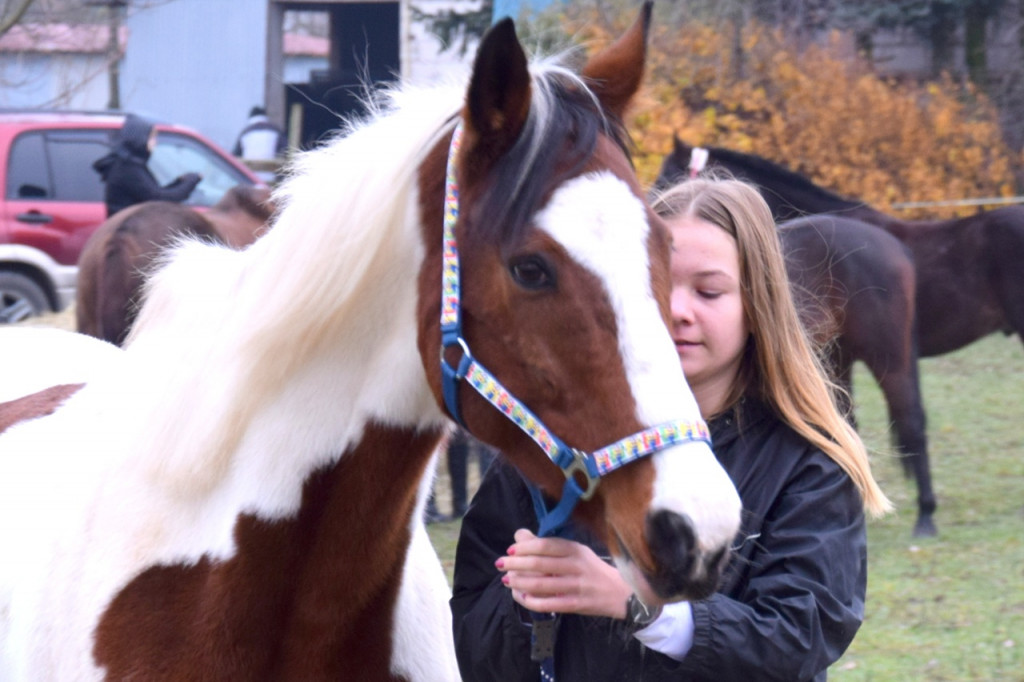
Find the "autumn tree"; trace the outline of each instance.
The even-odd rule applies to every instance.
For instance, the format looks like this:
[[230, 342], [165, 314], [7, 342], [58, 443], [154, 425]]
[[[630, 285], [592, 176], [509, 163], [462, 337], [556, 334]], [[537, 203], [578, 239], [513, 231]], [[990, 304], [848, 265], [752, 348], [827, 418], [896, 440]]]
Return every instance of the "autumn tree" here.
[[[827, 40], [796, 47], [780, 29], [753, 18], [736, 31], [728, 16], [683, 20], [669, 12], [653, 23], [647, 85], [634, 109], [630, 127], [637, 145], [637, 168], [643, 180], [652, 182], [675, 134], [691, 144], [721, 146], [754, 153], [779, 162], [844, 195], [860, 198], [885, 210], [900, 201], [933, 201], [970, 197], [1014, 194], [1013, 166], [1021, 161], [1003, 143], [995, 110], [982, 92], [945, 77], [923, 84], [890, 82], [876, 75], [866, 61], [858, 59], [855, 44], [850, 38], [834, 31]], [[598, 9], [581, 2], [571, 5], [564, 16], [566, 32], [583, 42], [600, 43], [611, 39], [635, 14], [635, 9], [608, 10], [614, 0], [605, 0]], [[737, 52], [741, 53], [745, 68], [736, 70]]]

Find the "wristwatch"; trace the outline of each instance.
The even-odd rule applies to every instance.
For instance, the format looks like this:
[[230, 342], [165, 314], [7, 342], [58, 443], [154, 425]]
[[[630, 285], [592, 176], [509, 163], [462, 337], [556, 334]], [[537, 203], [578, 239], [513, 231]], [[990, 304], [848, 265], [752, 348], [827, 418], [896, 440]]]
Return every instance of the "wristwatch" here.
[[649, 625], [660, 616], [662, 610], [661, 606], [652, 607], [647, 605], [640, 599], [635, 592], [628, 597], [626, 604], [626, 616], [625, 620], [628, 628], [633, 632], [643, 629]]

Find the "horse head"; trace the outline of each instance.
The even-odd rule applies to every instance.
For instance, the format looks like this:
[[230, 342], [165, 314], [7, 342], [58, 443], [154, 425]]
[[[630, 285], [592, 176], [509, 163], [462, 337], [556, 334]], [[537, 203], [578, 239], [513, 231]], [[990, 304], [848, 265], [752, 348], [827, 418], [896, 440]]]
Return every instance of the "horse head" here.
[[654, 191], [665, 190], [674, 184], [698, 173], [704, 168], [704, 164], [695, 165], [694, 152], [697, 148], [690, 145], [680, 139], [677, 135], [673, 135], [673, 150], [665, 156], [654, 184]]
[[[714, 590], [739, 523], [740, 504], [735, 490], [705, 441], [697, 440], [668, 447], [616, 469], [596, 482], [578, 482], [579, 468], [566, 474], [538, 444], [549, 431], [576, 452], [589, 453], [671, 420], [703, 424], [668, 333], [670, 236], [665, 224], [647, 207], [628, 155], [621, 115], [641, 82], [650, 5], [634, 26], [609, 47], [592, 57], [578, 75], [550, 64], [531, 67], [509, 21], [497, 24], [480, 44], [461, 117], [461, 140], [452, 157], [458, 209], [452, 234], [459, 256], [460, 343], [448, 343], [438, 359], [443, 325], [437, 313], [449, 295], [438, 291], [444, 266], [439, 174], [449, 147], [447, 138], [438, 144], [421, 170], [421, 215], [428, 258], [420, 274], [419, 349], [435, 398], [477, 437], [499, 448], [550, 501], [566, 495], [568, 477], [591, 489], [574, 513], [603, 539], [624, 576], [647, 600], [699, 599]], [[471, 389], [472, 376], [455, 384], [454, 397], [444, 398], [444, 366], [462, 366], [468, 356], [489, 370], [493, 385]]]
[[237, 185], [228, 190], [223, 196], [206, 214], [207, 219], [211, 222], [224, 241], [233, 248], [244, 248], [265, 232], [276, 209], [270, 189], [263, 186]]

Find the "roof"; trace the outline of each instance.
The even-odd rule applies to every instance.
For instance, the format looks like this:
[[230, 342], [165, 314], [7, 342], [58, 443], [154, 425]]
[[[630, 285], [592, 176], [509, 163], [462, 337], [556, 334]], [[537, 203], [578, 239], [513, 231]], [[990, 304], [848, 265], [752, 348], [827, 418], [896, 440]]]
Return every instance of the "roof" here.
[[[34, 24], [17, 24], [0, 37], [0, 53], [11, 52], [100, 54], [106, 53], [110, 28], [105, 24], [38, 23]], [[283, 36], [284, 55], [327, 57], [329, 50], [329, 40], [325, 37], [288, 33]], [[128, 28], [121, 26], [119, 32], [119, 44], [123, 54], [129, 37]]]
[[[0, 52], [73, 53], [106, 53], [109, 36], [109, 26], [102, 24], [89, 24], [42, 23], [38, 24], [17, 24], [0, 37]], [[123, 53], [128, 39], [128, 28], [121, 26], [119, 32], [119, 45]]]
[[283, 37], [283, 50], [285, 55], [294, 56], [327, 56], [329, 51], [329, 42], [328, 38], [300, 34], [286, 33]]
[[64, 123], [73, 124], [80, 124], [84, 119], [104, 123], [115, 123], [119, 126], [125, 115], [123, 112], [105, 111], [85, 111], [41, 109], [8, 109], [0, 108], [0, 121], [5, 123], [58, 124]]

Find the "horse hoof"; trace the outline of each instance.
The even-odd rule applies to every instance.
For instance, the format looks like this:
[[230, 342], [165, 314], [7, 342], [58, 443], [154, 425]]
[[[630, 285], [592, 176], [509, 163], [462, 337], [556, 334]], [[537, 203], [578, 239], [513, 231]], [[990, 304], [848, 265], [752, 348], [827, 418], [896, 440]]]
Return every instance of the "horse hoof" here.
[[917, 538], [932, 537], [936, 537], [938, 533], [935, 525], [931, 518], [920, 518], [915, 525], [913, 532], [913, 537]]

